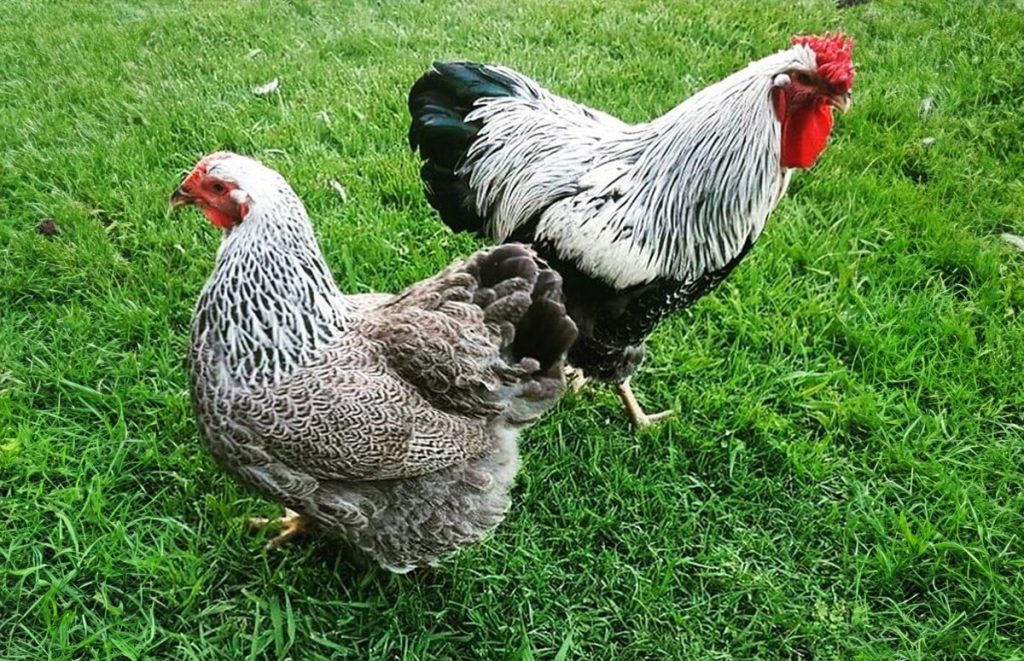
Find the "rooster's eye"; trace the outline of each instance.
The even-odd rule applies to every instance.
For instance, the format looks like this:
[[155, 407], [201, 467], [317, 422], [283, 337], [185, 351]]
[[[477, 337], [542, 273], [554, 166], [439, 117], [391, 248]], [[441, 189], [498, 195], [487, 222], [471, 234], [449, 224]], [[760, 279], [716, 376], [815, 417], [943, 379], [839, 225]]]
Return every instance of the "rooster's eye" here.
[[211, 190], [216, 194], [223, 194], [226, 190], [225, 186], [222, 182], [215, 181], [210, 184]]

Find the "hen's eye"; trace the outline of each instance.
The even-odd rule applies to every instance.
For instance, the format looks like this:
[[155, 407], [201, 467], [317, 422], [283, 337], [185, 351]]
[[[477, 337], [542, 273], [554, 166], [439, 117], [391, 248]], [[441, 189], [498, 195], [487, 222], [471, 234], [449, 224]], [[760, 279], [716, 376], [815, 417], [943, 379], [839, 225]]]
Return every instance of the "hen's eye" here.
[[222, 194], [227, 190], [224, 184], [218, 181], [213, 181], [210, 185], [211, 190], [216, 194]]

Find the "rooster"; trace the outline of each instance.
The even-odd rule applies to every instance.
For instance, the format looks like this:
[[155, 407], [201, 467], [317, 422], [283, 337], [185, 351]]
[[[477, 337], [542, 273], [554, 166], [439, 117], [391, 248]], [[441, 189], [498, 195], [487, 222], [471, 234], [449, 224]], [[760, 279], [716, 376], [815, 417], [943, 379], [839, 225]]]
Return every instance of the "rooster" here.
[[672, 413], [646, 414], [630, 389], [630, 378], [642, 362], [645, 340], [665, 315], [690, 305], [726, 278], [759, 238], [768, 217], [785, 193], [793, 169], [809, 169], [824, 149], [833, 125], [832, 107], [848, 110], [854, 73], [851, 40], [842, 35], [793, 37], [790, 47], [753, 63], [695, 94], [664, 115], [646, 124], [630, 125], [604, 113], [555, 95], [524, 75], [504, 67], [461, 62], [437, 63], [413, 85], [409, 96], [411, 149], [419, 150], [427, 199], [450, 229], [474, 233], [497, 242], [527, 242], [563, 276], [567, 309], [581, 332], [567, 360], [584, 375], [614, 384], [635, 426], [647, 426]]
[[188, 359], [192, 397], [200, 429], [215, 459], [234, 479], [287, 507], [280, 534], [267, 545], [272, 549], [308, 528], [318, 528], [364, 550], [383, 567], [397, 573], [436, 563], [444, 556], [481, 538], [504, 518], [518, 461], [516, 436], [556, 402], [565, 390], [562, 361], [577, 332], [561, 301], [561, 278], [526, 246], [511, 244], [477, 253], [399, 294], [346, 295], [338, 289], [321, 253], [302, 202], [278, 173], [247, 157], [222, 152], [203, 157], [172, 196], [172, 206], [195, 205], [224, 233], [214, 269], [194, 310]]

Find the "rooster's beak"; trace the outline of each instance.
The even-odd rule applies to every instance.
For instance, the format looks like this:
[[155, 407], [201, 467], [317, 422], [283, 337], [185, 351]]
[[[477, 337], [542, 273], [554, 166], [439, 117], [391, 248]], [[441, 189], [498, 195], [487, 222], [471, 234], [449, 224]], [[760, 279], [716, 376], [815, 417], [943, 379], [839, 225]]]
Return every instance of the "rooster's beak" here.
[[184, 186], [179, 186], [172, 195], [170, 199], [170, 207], [172, 210], [195, 203], [195, 199]]
[[848, 112], [852, 104], [852, 94], [848, 92], [844, 94], [832, 96], [830, 100], [833, 106], [845, 113]]

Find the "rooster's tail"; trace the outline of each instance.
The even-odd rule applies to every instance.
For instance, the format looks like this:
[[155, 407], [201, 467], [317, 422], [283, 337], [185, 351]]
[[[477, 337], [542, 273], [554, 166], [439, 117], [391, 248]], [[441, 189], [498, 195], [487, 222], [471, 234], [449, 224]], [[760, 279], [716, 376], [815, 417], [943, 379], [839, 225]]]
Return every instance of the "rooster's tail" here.
[[479, 122], [467, 122], [466, 118], [480, 99], [512, 96], [529, 98], [538, 94], [531, 82], [504, 68], [465, 62], [437, 63], [414, 84], [410, 91], [408, 102], [411, 120], [408, 136], [410, 148], [419, 151], [423, 161], [421, 173], [429, 203], [438, 211], [443, 221], [454, 231], [466, 231], [485, 236], [486, 219], [480, 215], [467, 177], [460, 175], [459, 169], [480, 128]]

